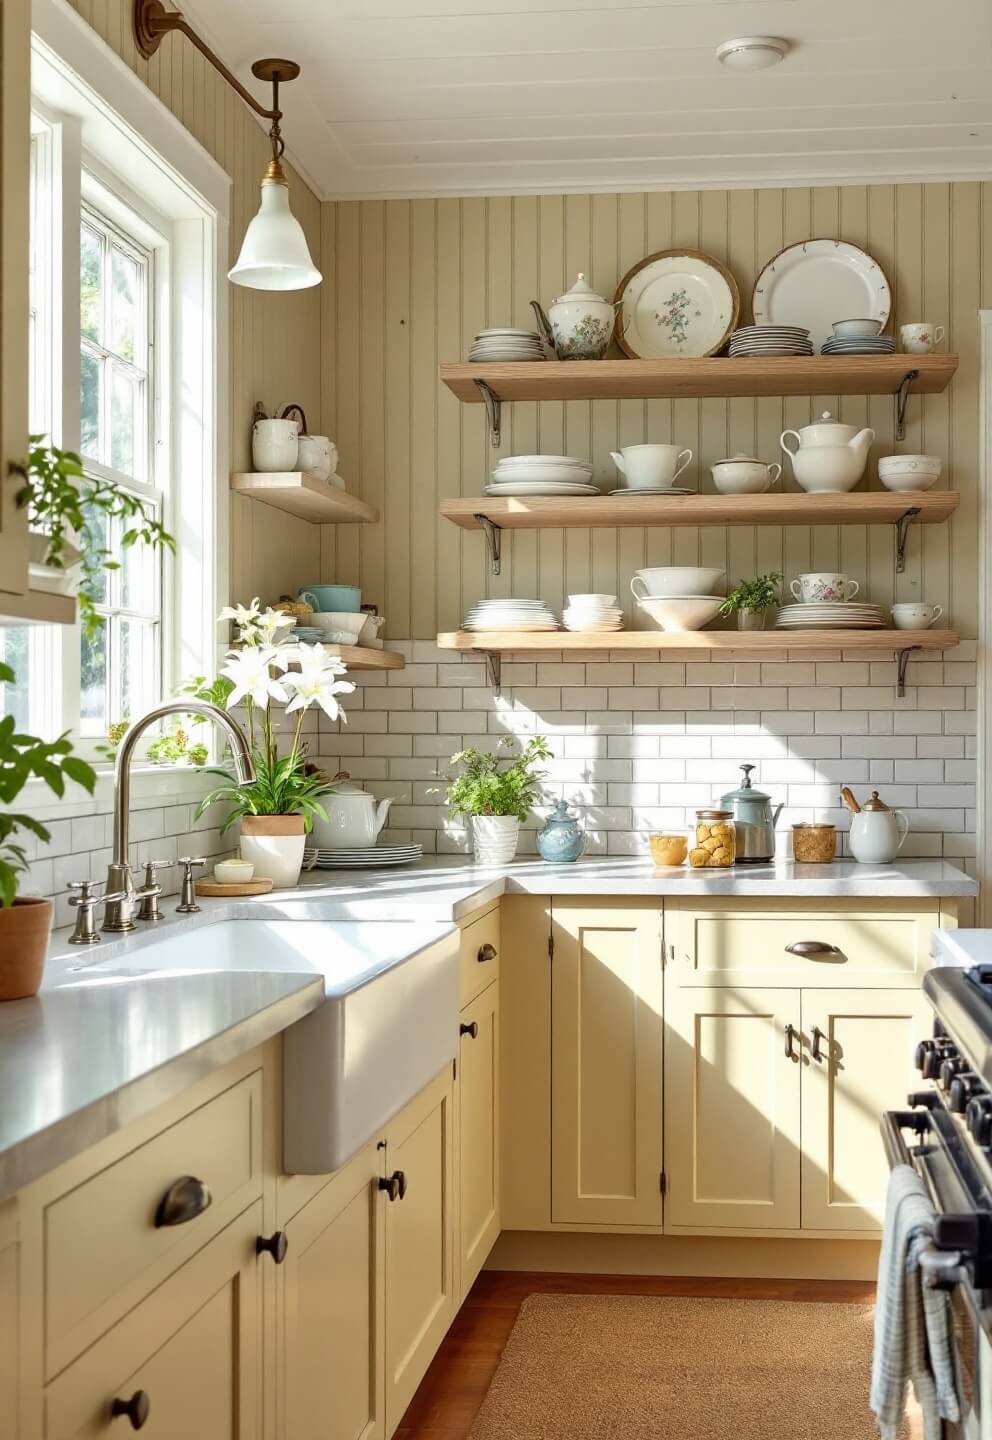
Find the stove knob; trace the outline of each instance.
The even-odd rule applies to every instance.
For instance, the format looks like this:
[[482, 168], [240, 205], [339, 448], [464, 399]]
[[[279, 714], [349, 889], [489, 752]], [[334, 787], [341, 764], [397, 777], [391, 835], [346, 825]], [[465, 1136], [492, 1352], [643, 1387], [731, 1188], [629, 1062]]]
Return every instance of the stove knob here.
[[949, 1052], [947, 1046], [925, 1042], [931, 1046], [926, 1050], [922, 1058], [921, 1073], [925, 1079], [934, 1080], [938, 1078], [942, 1061]]
[[975, 1075], [964, 1073], [954, 1077], [950, 1084], [948, 1106], [953, 1113], [964, 1114], [969, 1101], [979, 1087], [980, 1083]]
[[925, 1074], [928, 1061], [929, 1058], [935, 1050], [935, 1046], [933, 1040], [924, 1040], [917, 1045], [914, 1060], [915, 1066], [920, 1072]]
[[941, 1088], [948, 1091], [953, 1080], [965, 1067], [964, 1061], [954, 1055], [949, 1055], [941, 1062], [939, 1070], [939, 1081]]
[[976, 1143], [984, 1148], [992, 1145], [992, 1096], [984, 1095], [976, 1095], [969, 1100], [966, 1111], [966, 1121], [968, 1129]]

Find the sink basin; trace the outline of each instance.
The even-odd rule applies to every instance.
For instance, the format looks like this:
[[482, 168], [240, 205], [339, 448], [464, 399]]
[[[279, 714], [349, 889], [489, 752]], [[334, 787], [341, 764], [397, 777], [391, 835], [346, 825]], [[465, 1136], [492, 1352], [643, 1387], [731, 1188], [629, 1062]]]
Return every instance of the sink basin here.
[[328, 923], [315, 920], [257, 919], [219, 921], [143, 943], [127, 954], [81, 966], [86, 975], [169, 975], [274, 971], [324, 976], [325, 1002], [284, 1032], [284, 1166], [288, 1173], [326, 1174], [338, 1168], [456, 1055], [458, 1031], [458, 933], [451, 923], [413, 922]]

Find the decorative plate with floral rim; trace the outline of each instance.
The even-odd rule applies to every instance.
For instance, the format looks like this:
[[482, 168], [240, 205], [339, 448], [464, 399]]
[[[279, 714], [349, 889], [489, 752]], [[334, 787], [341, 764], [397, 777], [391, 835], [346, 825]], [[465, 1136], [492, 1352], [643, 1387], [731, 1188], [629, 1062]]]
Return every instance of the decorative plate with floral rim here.
[[698, 250], [674, 249], [654, 253], [637, 263], [621, 280], [614, 299], [619, 302], [615, 330], [618, 345], [630, 358], [653, 359], [696, 358], [715, 354], [723, 348], [738, 322], [740, 305], [738, 287], [731, 273], [717, 259]]

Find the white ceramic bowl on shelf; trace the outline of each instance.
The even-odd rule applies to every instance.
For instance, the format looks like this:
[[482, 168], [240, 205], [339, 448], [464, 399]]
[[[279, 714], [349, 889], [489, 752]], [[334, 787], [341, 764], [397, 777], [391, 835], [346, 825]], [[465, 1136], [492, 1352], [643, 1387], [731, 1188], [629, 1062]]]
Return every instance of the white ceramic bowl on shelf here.
[[369, 618], [365, 612], [315, 612], [307, 623], [317, 628], [329, 637], [345, 634], [349, 637], [346, 641], [334, 641], [333, 643], [357, 644], [359, 635]]
[[883, 486], [893, 492], [926, 490], [932, 487], [940, 477], [942, 466], [940, 457], [931, 455], [907, 454], [880, 457], [878, 461], [878, 475]]
[[884, 322], [878, 319], [857, 318], [834, 321], [832, 327], [833, 333], [836, 338], [861, 338], [874, 337], [880, 335]]
[[631, 581], [631, 592], [637, 600], [668, 596], [686, 597], [691, 596], [709, 597], [722, 586], [726, 573], [721, 569], [702, 567], [657, 567], [637, 570]]
[[699, 630], [716, 618], [723, 600], [721, 596], [672, 595], [638, 599], [639, 606], [660, 629], [669, 632], [686, 632]]

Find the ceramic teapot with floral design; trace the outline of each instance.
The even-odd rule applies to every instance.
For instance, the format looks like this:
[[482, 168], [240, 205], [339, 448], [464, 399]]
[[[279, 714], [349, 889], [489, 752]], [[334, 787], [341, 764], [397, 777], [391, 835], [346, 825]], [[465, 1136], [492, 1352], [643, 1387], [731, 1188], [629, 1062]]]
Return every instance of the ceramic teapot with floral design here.
[[546, 313], [538, 300], [531, 301], [540, 332], [560, 360], [598, 360], [605, 356], [612, 336], [616, 305], [595, 292], [588, 284], [584, 274], [580, 273], [573, 287], [558, 298]]

